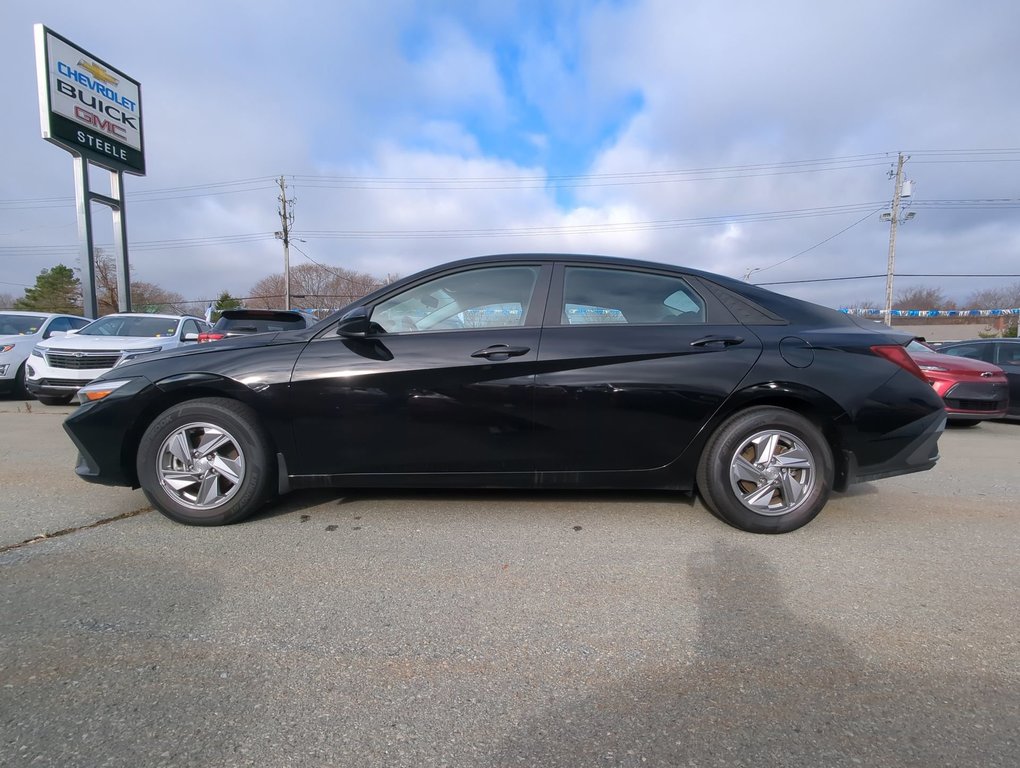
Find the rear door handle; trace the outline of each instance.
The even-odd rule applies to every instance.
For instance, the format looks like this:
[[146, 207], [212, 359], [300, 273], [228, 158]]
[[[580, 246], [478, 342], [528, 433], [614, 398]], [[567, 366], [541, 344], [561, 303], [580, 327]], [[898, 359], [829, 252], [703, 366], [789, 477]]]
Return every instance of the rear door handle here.
[[689, 346], [696, 347], [703, 347], [711, 345], [716, 345], [726, 347], [740, 344], [744, 342], [744, 338], [736, 336], [724, 336], [710, 335], [691, 342]]
[[503, 344], [498, 344], [476, 351], [470, 355], [474, 358], [485, 358], [491, 360], [502, 360], [526, 354], [531, 351], [529, 347], [516, 347]]

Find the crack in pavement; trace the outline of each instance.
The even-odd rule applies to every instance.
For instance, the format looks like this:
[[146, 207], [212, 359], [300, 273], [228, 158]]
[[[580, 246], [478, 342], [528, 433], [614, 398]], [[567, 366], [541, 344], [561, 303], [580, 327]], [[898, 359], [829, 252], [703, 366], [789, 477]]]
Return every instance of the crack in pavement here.
[[5, 553], [29, 545], [53, 539], [81, 531], [95, 528], [139, 515], [154, 510], [150, 505], [139, 509], [96, 521], [89, 524], [64, 529], [51, 533], [44, 533], [14, 544], [0, 546], [0, 555]]

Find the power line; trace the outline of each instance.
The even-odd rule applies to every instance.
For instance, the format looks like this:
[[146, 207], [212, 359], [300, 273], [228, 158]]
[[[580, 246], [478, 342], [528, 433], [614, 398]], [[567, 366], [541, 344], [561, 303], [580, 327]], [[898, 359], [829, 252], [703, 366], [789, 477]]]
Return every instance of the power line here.
[[865, 216], [812, 246], [766, 267], [760, 268], [756, 268], [749, 270], [745, 276], [745, 280], [748, 280], [751, 274], [762, 271], [766, 271], [807, 253], [827, 243], [849, 230], [864, 222], [876, 213], [882, 210], [882, 208], [878, 208], [866, 214]]
[[[291, 175], [308, 189], [382, 190], [403, 191], [447, 189], [469, 191], [550, 188], [575, 188], [674, 183], [810, 173], [881, 166], [888, 162], [891, 153], [870, 153], [813, 159], [661, 170], [581, 174], [442, 177], [444, 176], [396, 177], [361, 175], [328, 176], [324, 175]], [[146, 190], [133, 190], [131, 196], [134, 203], [141, 203], [262, 191], [276, 186], [276, 177], [262, 176], [243, 179], [220, 181]], [[925, 156], [914, 161], [921, 163], [963, 163], [1020, 162], [1020, 149], [1005, 148], [985, 150], [919, 150], [914, 153]], [[0, 209], [12, 210], [56, 208], [74, 205], [73, 196], [0, 199]]]
[[[758, 286], [786, 285], [816, 283], [848, 281], [881, 278], [887, 278], [886, 272], [881, 274], [861, 275], [782, 281], [754, 283]], [[897, 273], [894, 277], [915, 278], [958, 278], [971, 279], [994, 278], [1020, 278], [1020, 274], [979, 274], [919, 273]]]

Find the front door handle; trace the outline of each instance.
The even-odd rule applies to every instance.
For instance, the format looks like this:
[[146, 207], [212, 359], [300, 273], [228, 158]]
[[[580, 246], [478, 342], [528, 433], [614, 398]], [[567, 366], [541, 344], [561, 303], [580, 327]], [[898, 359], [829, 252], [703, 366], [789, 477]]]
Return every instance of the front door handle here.
[[470, 355], [474, 358], [485, 358], [491, 360], [505, 360], [511, 357], [521, 356], [530, 352], [530, 347], [516, 347], [503, 344], [498, 344], [476, 351]]
[[743, 343], [744, 338], [736, 336], [724, 336], [710, 335], [691, 342], [689, 346], [696, 347], [705, 347], [710, 345], [727, 347]]

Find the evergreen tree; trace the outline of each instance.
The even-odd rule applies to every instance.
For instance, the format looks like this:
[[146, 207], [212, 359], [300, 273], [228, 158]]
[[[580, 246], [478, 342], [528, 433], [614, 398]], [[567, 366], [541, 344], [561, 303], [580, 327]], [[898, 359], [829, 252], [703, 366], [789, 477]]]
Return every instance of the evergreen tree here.
[[43, 269], [36, 279], [36, 286], [26, 289], [24, 297], [15, 301], [14, 308], [22, 310], [76, 314], [82, 314], [82, 293], [80, 280], [69, 267], [60, 264], [50, 269]]
[[219, 318], [222, 312], [226, 310], [242, 308], [242, 302], [238, 299], [232, 297], [228, 291], [223, 291], [220, 295], [213, 307], [212, 322], [216, 322]]

